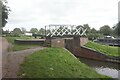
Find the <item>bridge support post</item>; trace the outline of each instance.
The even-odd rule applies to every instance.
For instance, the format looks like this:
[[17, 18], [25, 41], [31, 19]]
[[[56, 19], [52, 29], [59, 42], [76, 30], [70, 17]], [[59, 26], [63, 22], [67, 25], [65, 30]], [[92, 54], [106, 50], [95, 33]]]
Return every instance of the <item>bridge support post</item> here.
[[73, 54], [74, 52], [76, 56], [77, 56], [81, 55], [79, 54], [81, 49], [80, 48], [80, 36], [74, 36], [73, 39]]
[[45, 44], [46, 46], [51, 47], [51, 37], [49, 35], [47, 38], [46, 36]]
[[80, 36], [74, 36], [73, 39], [73, 45], [76, 47], [80, 47]]

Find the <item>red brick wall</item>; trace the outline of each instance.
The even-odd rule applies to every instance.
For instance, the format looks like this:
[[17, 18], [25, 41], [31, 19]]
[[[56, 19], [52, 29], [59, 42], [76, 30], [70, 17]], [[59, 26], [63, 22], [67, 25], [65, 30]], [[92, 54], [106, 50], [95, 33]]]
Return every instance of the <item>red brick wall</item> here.
[[85, 45], [88, 41], [88, 38], [84, 37], [80, 37], [80, 44], [81, 46]]
[[74, 50], [73, 46], [74, 48], [73, 43], [73, 39], [66, 39], [65, 42], [65, 48], [66, 48], [71, 52], [73, 53], [73, 48]]
[[79, 53], [78, 51], [79, 55], [79, 56], [83, 57], [88, 58], [99, 60], [104, 60], [108, 57], [107, 56], [103, 54], [96, 51], [94, 51], [90, 49], [84, 47], [80, 47], [79, 51], [78, 49]]
[[65, 46], [65, 42], [64, 44], [65, 40], [61, 38], [56, 38], [58, 39], [52, 39], [51, 42], [51, 47], [59, 47], [64, 48]]
[[[97, 52], [84, 47], [79, 46], [82, 45], [86, 43], [87, 41], [87, 39], [86, 38], [82, 38], [81, 40], [80, 39], [79, 37], [75, 37], [75, 38], [70, 40], [66, 40], [65, 44], [66, 42], [66, 46], [65, 47], [72, 53], [76, 56], [78, 56], [92, 59], [101, 60], [105, 60], [106, 58], [106, 56], [102, 54]], [[82, 41], [84, 43], [80, 43], [80, 41]], [[84, 40], [85, 40], [86, 41], [84, 41]]]

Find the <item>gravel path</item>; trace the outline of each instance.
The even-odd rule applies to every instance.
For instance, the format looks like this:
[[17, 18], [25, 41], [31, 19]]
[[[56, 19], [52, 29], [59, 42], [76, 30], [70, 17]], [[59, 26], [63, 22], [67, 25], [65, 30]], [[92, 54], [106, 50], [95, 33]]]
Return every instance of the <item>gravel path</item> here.
[[37, 47], [39, 48], [29, 49], [20, 51], [12, 52], [8, 53], [8, 67], [6, 71], [7, 71], [7, 75], [6, 73], [5, 78], [17, 78], [17, 76], [19, 69], [20, 65], [24, 60], [25, 57], [31, 54], [36, 51], [44, 49], [43, 47]]
[[2, 74], [0, 74], [1, 75], [3, 76], [0, 76], [1, 79], [1, 77], [4, 78], [18, 78], [17, 74], [18, 74], [19, 69], [20, 65], [24, 60], [25, 57], [31, 54], [36, 51], [44, 49], [46, 47], [40, 47], [29, 49], [19, 51], [11, 52], [7, 52], [7, 50], [9, 46], [9, 44], [5, 38], [0, 38], [0, 40], [2, 43], [2, 50], [1, 47], [0, 48], [1, 50], [0, 50], [2, 53], [0, 53], [0, 57], [1, 55], [2, 54], [2, 61], [0, 65], [0, 70]]
[[0, 37], [0, 45], [1, 43], [0, 50], [0, 78], [4, 77], [7, 73], [5, 70], [6, 70], [7, 66], [7, 52], [9, 45], [9, 44], [5, 38], [4, 37]]

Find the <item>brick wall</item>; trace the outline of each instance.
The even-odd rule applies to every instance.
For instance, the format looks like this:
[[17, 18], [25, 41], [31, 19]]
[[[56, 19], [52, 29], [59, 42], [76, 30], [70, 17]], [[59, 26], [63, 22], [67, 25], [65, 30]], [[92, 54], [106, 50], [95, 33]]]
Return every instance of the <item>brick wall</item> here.
[[88, 38], [84, 37], [80, 37], [80, 46], [81, 46], [85, 45], [88, 41]]
[[69, 51], [73, 53], [74, 51], [73, 50], [74, 48], [73, 43], [73, 39], [65, 39], [65, 48], [69, 50]]
[[105, 61], [107, 59], [105, 58], [109, 58], [107, 56], [101, 53], [90, 49], [85, 47], [80, 47], [80, 53], [79, 51], [80, 55], [80, 56], [84, 57], [98, 60], [102, 60]]
[[100, 60], [104, 60], [108, 57], [107, 56], [101, 53], [99, 53], [90, 49], [89, 49], [85, 47], [80, 46], [83, 45], [86, 43], [87, 43], [88, 39], [86, 38], [73, 37], [75, 38], [73, 39], [68, 39], [64, 42], [66, 43], [65, 46], [66, 44], [65, 48], [67, 49], [76, 56], [80, 56], [81, 57], [93, 59]]
[[59, 47], [64, 48], [65, 46], [65, 40], [61, 38], [56, 38], [58, 39], [52, 39], [51, 42], [51, 47]]

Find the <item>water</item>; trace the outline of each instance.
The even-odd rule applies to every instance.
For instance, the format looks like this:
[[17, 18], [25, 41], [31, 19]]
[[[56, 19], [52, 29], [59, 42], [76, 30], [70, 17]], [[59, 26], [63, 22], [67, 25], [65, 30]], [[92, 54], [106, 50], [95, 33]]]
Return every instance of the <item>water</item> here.
[[80, 59], [79, 57], [80, 61], [86, 64], [94, 69], [99, 73], [107, 76], [111, 76], [113, 78], [120, 78], [120, 73], [119, 75], [120, 71], [118, 65], [120, 64], [108, 62], [98, 61], [89, 59], [83, 58], [80, 57]]

